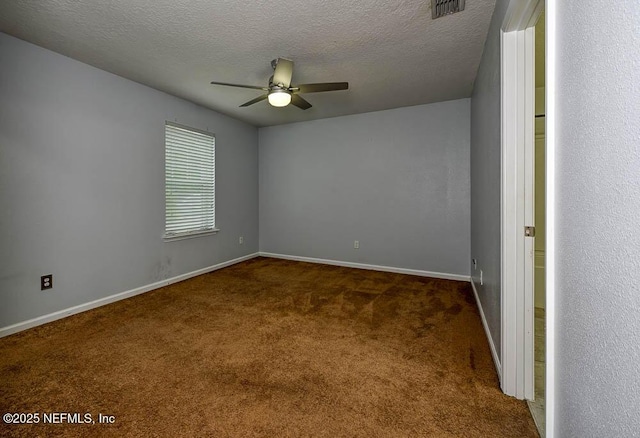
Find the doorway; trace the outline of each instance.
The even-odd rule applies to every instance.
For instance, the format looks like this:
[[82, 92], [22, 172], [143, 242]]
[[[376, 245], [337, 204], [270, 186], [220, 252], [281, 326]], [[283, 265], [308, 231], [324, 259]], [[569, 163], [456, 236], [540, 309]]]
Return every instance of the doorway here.
[[[554, 356], [555, 304], [555, 196], [555, 163], [552, 156], [555, 145], [555, 18], [556, 0], [511, 0], [508, 5], [501, 31], [501, 111], [502, 115], [501, 152], [501, 272], [502, 339], [501, 344], [502, 391], [510, 396], [536, 402], [535, 381], [538, 380], [538, 402], [543, 402], [544, 409], [538, 410], [543, 421], [537, 421], [542, 436], [554, 438], [554, 411], [555, 389]], [[539, 96], [536, 109], [535, 56], [535, 26], [544, 9], [544, 57], [545, 61], [544, 104]], [[536, 126], [544, 125], [544, 136], [537, 139], [545, 152], [544, 165], [538, 165], [546, 190], [539, 189], [538, 204], [544, 205], [546, 212], [540, 211], [536, 225], [535, 188]], [[535, 317], [536, 303], [534, 290], [536, 273], [538, 277], [538, 326], [536, 331]], [[537, 380], [535, 374], [536, 343], [538, 364]], [[536, 122], [535, 114], [544, 114], [540, 121]], [[535, 231], [535, 225], [543, 227]], [[536, 261], [536, 239], [538, 252]]]
[[545, 438], [545, 388], [546, 376], [545, 337], [546, 333], [545, 254], [545, 238], [546, 234], [545, 217], [545, 121], [546, 117], [545, 110], [545, 13], [543, 10], [535, 26], [535, 102], [534, 181], [534, 219], [535, 223], [534, 250], [534, 393], [533, 399], [528, 401], [528, 405], [541, 437]]

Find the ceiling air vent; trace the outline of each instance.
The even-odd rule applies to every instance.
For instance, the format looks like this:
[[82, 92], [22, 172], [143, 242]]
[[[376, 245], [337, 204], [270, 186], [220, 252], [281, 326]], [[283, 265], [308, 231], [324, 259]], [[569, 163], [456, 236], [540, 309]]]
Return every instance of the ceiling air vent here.
[[465, 0], [431, 0], [432, 6], [432, 19], [434, 19], [462, 11], [464, 10], [465, 4]]

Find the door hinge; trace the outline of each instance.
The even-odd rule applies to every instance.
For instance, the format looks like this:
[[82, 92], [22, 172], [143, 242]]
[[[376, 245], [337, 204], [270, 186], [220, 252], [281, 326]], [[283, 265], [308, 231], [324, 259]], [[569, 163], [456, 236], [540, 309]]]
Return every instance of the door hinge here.
[[535, 237], [535, 227], [533, 226], [525, 226], [525, 231], [524, 233], [526, 237]]

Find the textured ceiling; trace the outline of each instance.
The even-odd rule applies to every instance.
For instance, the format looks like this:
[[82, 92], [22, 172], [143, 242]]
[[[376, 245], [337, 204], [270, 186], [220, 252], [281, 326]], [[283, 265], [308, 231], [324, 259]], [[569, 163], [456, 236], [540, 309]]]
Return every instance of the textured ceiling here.
[[[121, 76], [186, 99], [258, 126], [264, 126], [450, 100], [470, 96], [481, 56], [495, 0], [467, 0], [464, 12], [432, 20], [430, 0], [292, 0], [288, 2], [221, 0], [3, 0], [0, 4], [0, 30], [14, 36]], [[250, 107], [238, 108], [240, 104], [260, 95], [261, 91], [209, 85], [211, 80], [265, 86], [271, 73], [270, 60], [284, 56], [295, 61], [293, 84], [338, 81], [349, 81], [350, 90], [303, 95], [314, 107], [304, 112], [296, 107], [274, 108], [264, 101]]]

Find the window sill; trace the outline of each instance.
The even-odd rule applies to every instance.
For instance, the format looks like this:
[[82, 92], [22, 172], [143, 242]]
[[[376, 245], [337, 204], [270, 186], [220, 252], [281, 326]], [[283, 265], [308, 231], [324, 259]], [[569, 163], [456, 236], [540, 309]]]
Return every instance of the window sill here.
[[216, 234], [221, 230], [218, 229], [211, 230], [195, 232], [191, 232], [182, 234], [168, 235], [165, 234], [162, 239], [166, 242], [189, 239], [194, 238], [206, 236]]

